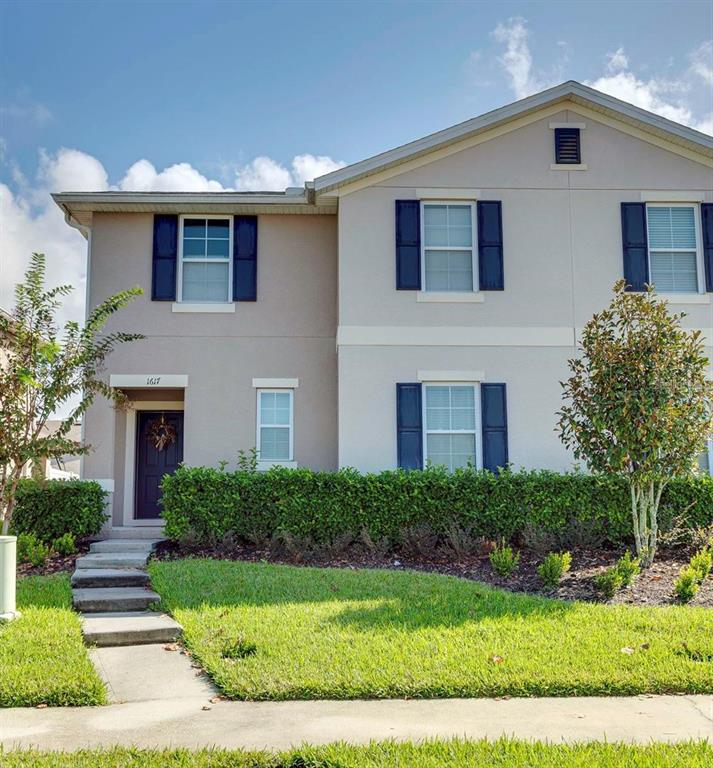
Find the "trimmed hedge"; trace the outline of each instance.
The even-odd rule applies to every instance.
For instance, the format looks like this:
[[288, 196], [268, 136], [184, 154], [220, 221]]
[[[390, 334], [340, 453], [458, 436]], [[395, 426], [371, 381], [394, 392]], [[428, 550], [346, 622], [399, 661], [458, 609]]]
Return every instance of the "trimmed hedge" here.
[[105, 521], [105, 502], [107, 494], [97, 482], [80, 480], [40, 480], [26, 479], [21, 481], [17, 491], [16, 504], [12, 519], [12, 530], [14, 534], [31, 533], [44, 542], [51, 543], [66, 534], [72, 534], [76, 539], [99, 533]]
[[[387, 471], [377, 474], [361, 474], [352, 468], [329, 473], [276, 467], [265, 473], [240, 471], [230, 472], [204, 467], [181, 467], [172, 475], [163, 478], [163, 516], [166, 521], [166, 535], [175, 540], [191, 532], [202, 541], [219, 540], [229, 532], [246, 539], [259, 540], [281, 531], [325, 544], [347, 534], [357, 537], [365, 530], [374, 541], [385, 539], [397, 544], [407, 529], [424, 524], [444, 533], [454, 525], [470, 530], [476, 535], [513, 540], [528, 525], [556, 534], [564, 533], [573, 521], [587, 522], [611, 543], [620, 544], [630, 540], [631, 520], [628, 489], [621, 480], [584, 474], [537, 471], [504, 472], [497, 476], [487, 471], [459, 470], [451, 474], [438, 467], [419, 471]], [[688, 526], [702, 526], [713, 522], [713, 478], [700, 476], [678, 480], [670, 484], [662, 502], [661, 523], [683, 515]]]

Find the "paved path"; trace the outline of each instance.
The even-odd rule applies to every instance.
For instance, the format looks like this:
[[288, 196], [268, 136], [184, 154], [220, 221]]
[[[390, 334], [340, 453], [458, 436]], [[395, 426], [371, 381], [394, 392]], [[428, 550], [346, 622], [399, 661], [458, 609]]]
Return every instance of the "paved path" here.
[[145, 700], [96, 708], [54, 709], [0, 709], [0, 744], [7, 749], [17, 746], [67, 750], [110, 745], [133, 745], [141, 747], [205, 747], [285, 749], [302, 743], [321, 744], [342, 740], [360, 744], [375, 739], [417, 740], [438, 737], [496, 738], [502, 735], [555, 742], [600, 740], [633, 742], [670, 741], [707, 738], [713, 741], [713, 696], [545, 699], [402, 701], [230, 702], [210, 703], [206, 695], [153, 699], [149, 690]]

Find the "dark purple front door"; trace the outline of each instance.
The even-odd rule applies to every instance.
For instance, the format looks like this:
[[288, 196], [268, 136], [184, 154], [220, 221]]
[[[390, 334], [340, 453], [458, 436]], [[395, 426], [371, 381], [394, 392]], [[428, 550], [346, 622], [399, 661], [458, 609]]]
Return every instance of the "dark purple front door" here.
[[183, 458], [183, 411], [138, 411], [136, 458], [134, 518], [139, 520], [156, 519], [160, 517], [160, 484], [164, 475], [174, 473]]

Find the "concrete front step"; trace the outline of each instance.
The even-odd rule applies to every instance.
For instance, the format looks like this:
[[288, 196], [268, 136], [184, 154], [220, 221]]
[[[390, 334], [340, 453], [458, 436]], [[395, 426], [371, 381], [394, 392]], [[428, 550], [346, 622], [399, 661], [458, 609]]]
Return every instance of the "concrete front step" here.
[[97, 613], [84, 616], [82, 622], [85, 641], [88, 645], [104, 647], [174, 642], [179, 639], [183, 628], [168, 615], [154, 612], [123, 612], [121, 613]]
[[110, 529], [103, 534], [103, 540], [126, 539], [140, 539], [161, 540], [165, 539], [163, 526], [126, 526], [122, 527], [114, 527]]
[[89, 554], [79, 558], [76, 561], [76, 570], [89, 569], [98, 569], [107, 568], [111, 569], [120, 568], [130, 568], [141, 569], [145, 567], [148, 560], [149, 552], [120, 552], [116, 553], [108, 552], [99, 552]]
[[117, 539], [115, 540], [106, 540], [94, 542], [90, 545], [90, 553], [115, 553], [119, 552], [127, 553], [131, 552], [150, 553], [158, 542], [152, 539], [138, 540], [128, 540]]
[[71, 579], [72, 588], [111, 587], [140, 587], [149, 585], [150, 579], [146, 571], [133, 568], [129, 569], [111, 568], [89, 568], [75, 571]]
[[73, 606], [82, 613], [98, 613], [136, 611], [143, 610], [160, 601], [160, 596], [156, 593], [145, 588], [137, 587], [101, 587], [97, 588], [74, 588], [73, 593]]

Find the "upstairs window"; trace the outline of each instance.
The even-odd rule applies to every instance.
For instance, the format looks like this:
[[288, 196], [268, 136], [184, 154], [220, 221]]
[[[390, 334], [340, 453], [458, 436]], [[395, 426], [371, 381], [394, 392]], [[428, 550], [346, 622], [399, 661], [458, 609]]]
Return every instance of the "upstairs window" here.
[[668, 293], [694, 293], [699, 291], [699, 247], [697, 235], [696, 208], [691, 205], [660, 205], [650, 204], [646, 206], [649, 254], [650, 280], [659, 292]]
[[424, 440], [426, 461], [438, 466], [445, 466], [450, 472], [460, 467], [478, 466], [477, 447], [477, 437], [479, 407], [478, 388], [475, 384], [460, 385], [440, 385], [430, 384], [424, 386]]
[[476, 289], [473, 276], [478, 273], [474, 265], [474, 203], [422, 203], [422, 212], [423, 286], [426, 291], [434, 291], [471, 292]]
[[203, 217], [197, 218], [181, 217], [180, 236], [179, 300], [185, 302], [208, 303], [225, 303], [230, 301], [230, 287], [232, 283], [232, 234], [231, 219], [222, 217]]
[[580, 128], [555, 128], [554, 132], [555, 146], [555, 164], [581, 164], [580, 138]]

